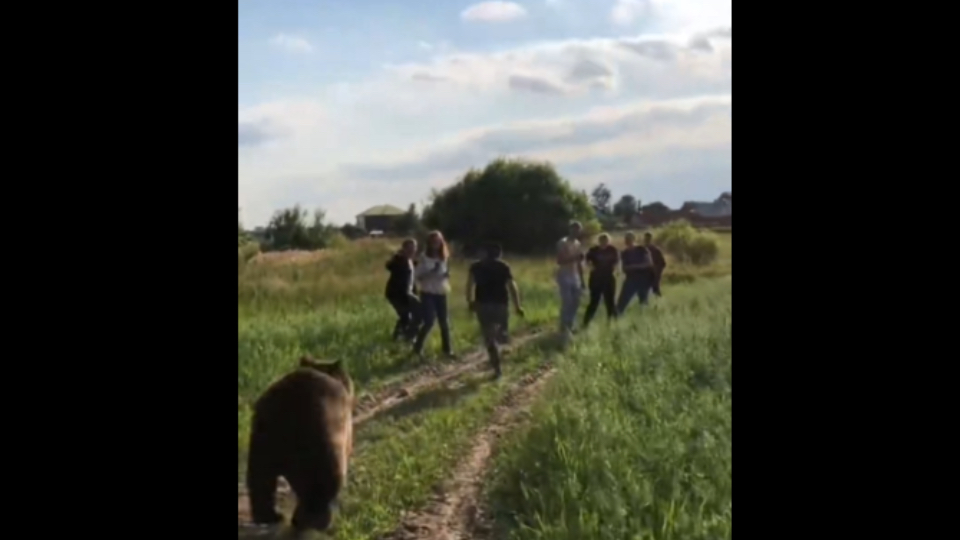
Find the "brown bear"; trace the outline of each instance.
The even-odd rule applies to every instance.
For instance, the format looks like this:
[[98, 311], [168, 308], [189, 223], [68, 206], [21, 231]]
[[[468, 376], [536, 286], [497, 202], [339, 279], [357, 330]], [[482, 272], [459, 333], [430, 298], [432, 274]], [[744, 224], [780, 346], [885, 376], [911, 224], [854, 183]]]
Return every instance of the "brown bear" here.
[[297, 532], [308, 529], [327, 530], [332, 522], [332, 510], [339, 493], [346, 481], [349, 459], [353, 447], [352, 416], [354, 393], [353, 383], [340, 361], [332, 363], [320, 363], [308, 357], [302, 357], [298, 368], [271, 385], [255, 403], [251, 431], [246, 479], [253, 522], [259, 524], [278, 524], [283, 519], [275, 507], [277, 476], [284, 476], [297, 498], [297, 505], [290, 523]]

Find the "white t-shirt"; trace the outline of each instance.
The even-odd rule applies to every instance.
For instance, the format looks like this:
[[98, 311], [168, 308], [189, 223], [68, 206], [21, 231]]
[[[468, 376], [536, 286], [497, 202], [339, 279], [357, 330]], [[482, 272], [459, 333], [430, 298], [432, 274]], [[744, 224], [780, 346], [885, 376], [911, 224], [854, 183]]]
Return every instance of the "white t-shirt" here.
[[432, 294], [444, 295], [450, 292], [449, 280], [447, 276], [449, 269], [448, 262], [444, 261], [421, 254], [416, 269], [416, 277], [422, 292]]
[[[557, 279], [563, 281], [570, 283], [579, 284], [579, 275], [577, 261], [573, 262], [558, 264], [557, 274]], [[558, 242], [557, 247], [557, 251], [558, 255], [570, 256], [575, 255], [582, 255], [582, 250], [580, 242], [576, 238], [565, 237]]]

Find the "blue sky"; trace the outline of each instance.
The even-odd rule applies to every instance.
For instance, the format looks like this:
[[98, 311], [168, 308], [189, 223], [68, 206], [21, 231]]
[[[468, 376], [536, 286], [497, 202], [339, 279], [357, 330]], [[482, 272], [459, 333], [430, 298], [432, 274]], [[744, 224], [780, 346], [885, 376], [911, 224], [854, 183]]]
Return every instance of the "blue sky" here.
[[470, 167], [479, 167], [500, 155], [550, 160], [575, 187], [588, 189], [603, 181], [617, 197], [627, 192], [648, 203], [656, 199], [675, 207], [685, 200], [711, 200], [731, 187], [731, 0], [536, 0], [525, 2], [476, 2], [452, 0], [358, 1], [308, 0], [238, 0], [238, 195], [245, 226], [264, 225], [274, 210], [299, 203], [309, 208], [323, 208], [334, 223], [353, 222], [355, 215], [376, 204], [405, 205], [425, 202], [431, 190], [451, 184]]

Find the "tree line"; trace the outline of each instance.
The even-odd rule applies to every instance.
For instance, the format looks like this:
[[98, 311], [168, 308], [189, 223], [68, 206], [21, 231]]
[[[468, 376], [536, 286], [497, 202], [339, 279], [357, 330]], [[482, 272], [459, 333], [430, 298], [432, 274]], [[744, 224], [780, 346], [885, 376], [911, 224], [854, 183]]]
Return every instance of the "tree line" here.
[[[420, 237], [429, 229], [439, 229], [463, 251], [468, 252], [483, 242], [496, 241], [511, 253], [528, 254], [552, 248], [553, 244], [566, 233], [570, 220], [580, 220], [588, 236], [629, 221], [639, 212], [669, 212], [670, 208], [659, 202], [644, 205], [632, 194], [624, 194], [612, 205], [612, 192], [603, 184], [597, 185], [589, 196], [585, 191], [575, 189], [547, 162], [500, 158], [479, 169], [471, 169], [449, 187], [431, 192], [428, 202], [420, 213], [412, 203], [405, 214], [396, 221], [393, 233]], [[265, 229], [268, 240], [260, 246], [262, 250], [323, 249], [341, 241], [365, 236], [366, 232], [352, 224], [338, 226], [327, 222], [323, 210], [309, 211], [298, 205], [275, 212]], [[238, 219], [238, 244], [250, 243], [251, 239]]]

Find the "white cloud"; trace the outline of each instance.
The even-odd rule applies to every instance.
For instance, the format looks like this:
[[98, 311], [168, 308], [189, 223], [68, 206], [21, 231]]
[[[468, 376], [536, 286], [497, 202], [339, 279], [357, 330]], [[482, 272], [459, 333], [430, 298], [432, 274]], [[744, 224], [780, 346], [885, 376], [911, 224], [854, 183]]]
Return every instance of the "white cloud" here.
[[313, 49], [310, 43], [305, 39], [300, 37], [292, 36], [281, 33], [270, 40], [273, 45], [289, 52], [300, 53], [310, 53]]
[[728, 27], [675, 35], [573, 40], [533, 44], [495, 53], [437, 52], [428, 61], [389, 66], [376, 76], [357, 83], [337, 85], [292, 99], [282, 99], [238, 111], [239, 194], [247, 225], [263, 224], [275, 209], [297, 203], [325, 208], [334, 222], [348, 221], [367, 207], [386, 203], [402, 206], [425, 199], [431, 189], [449, 185], [468, 168], [481, 166], [496, 156], [509, 155], [551, 160], [578, 187], [588, 188], [601, 180], [618, 192], [629, 190], [640, 198], [678, 204], [679, 192], [686, 198], [711, 197], [730, 187], [732, 41]]
[[469, 6], [461, 12], [461, 19], [474, 22], [480, 21], [485, 22], [505, 22], [515, 20], [526, 16], [527, 12], [525, 8], [518, 4], [512, 2], [498, 1], [488, 1]]
[[649, 0], [616, 0], [611, 12], [611, 20], [615, 25], [624, 26], [629, 26], [643, 17], [649, 15], [651, 8]]

